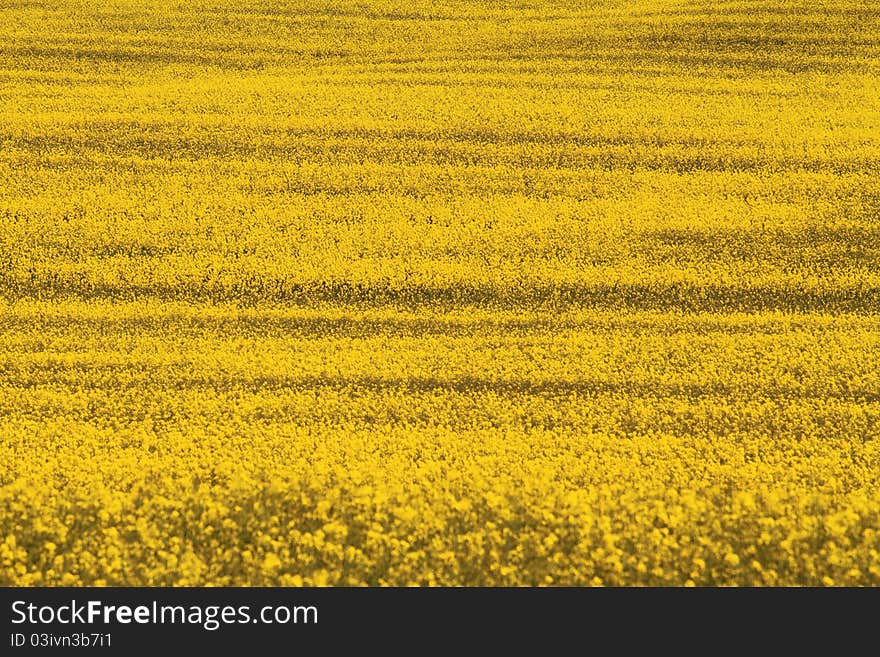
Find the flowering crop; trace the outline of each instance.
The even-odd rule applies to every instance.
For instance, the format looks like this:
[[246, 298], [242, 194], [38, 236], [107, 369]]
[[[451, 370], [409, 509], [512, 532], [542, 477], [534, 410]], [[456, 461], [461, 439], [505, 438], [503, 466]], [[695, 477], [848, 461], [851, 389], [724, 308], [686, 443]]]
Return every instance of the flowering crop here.
[[0, 10], [0, 585], [879, 585], [880, 581], [880, 249], [880, 11], [852, 0], [732, 2], [526, 0], [509, 9], [490, 2], [367, 1], [61, 2]]

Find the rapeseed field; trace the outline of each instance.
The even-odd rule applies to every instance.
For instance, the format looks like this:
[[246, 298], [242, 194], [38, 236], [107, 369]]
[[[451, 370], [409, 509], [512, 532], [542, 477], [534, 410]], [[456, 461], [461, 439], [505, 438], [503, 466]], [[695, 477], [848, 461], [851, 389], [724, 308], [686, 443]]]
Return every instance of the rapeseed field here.
[[0, 585], [612, 585], [879, 585], [880, 579], [880, 7], [858, 0], [525, 0], [519, 2], [396, 0], [125, 0], [98, 2], [21, 0], [0, 7]]

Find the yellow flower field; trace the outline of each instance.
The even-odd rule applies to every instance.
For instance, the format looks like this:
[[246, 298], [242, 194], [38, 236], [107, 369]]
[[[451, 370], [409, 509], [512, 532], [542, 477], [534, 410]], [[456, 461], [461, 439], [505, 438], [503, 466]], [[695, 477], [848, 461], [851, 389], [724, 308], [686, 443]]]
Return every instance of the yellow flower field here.
[[0, 9], [0, 585], [880, 585], [880, 8], [858, 0], [526, 0], [522, 2], [387, 0], [23, 2]]

